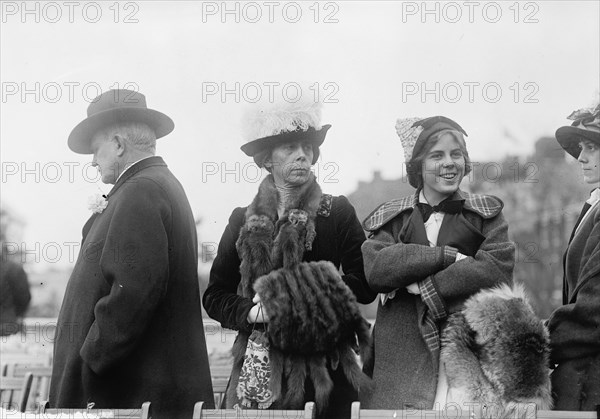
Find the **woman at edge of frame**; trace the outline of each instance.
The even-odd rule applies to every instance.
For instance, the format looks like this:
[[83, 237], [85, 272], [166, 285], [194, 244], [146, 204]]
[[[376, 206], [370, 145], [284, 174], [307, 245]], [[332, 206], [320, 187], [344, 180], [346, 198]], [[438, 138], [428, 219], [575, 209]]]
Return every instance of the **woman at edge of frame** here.
[[568, 118], [574, 121], [572, 125], [559, 128], [556, 132], [556, 138], [560, 145], [581, 164], [583, 178], [586, 183], [594, 186], [589, 198], [584, 205], [572, 233], [563, 258], [563, 305], [553, 312], [547, 323], [550, 331], [551, 363], [555, 367], [551, 376], [555, 410], [587, 411], [597, 409], [600, 402], [600, 190], [600, 104], [593, 109], [581, 109], [572, 113]]
[[508, 238], [508, 226], [502, 213], [503, 202], [495, 196], [471, 194], [458, 189], [462, 179], [471, 169], [465, 141], [466, 132], [454, 120], [442, 116], [398, 119], [396, 129], [403, 146], [409, 182], [416, 190], [415, 194], [384, 203], [372, 212], [362, 223], [370, 238], [362, 245], [367, 280], [370, 286], [380, 297], [374, 329], [372, 358], [365, 363], [365, 370], [375, 381], [374, 391], [361, 394], [362, 407], [371, 409], [445, 409], [448, 393], [448, 385], [443, 366], [440, 362], [440, 337], [448, 315], [461, 310], [463, 301], [480, 290], [504, 283], [511, 284], [515, 260], [515, 246]]

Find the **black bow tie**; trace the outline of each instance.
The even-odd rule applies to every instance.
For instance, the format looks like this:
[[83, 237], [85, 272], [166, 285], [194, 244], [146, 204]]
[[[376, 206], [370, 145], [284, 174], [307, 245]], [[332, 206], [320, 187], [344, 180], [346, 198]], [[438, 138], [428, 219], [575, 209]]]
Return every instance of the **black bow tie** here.
[[422, 216], [424, 222], [427, 222], [433, 212], [442, 212], [452, 214], [456, 214], [461, 212], [463, 205], [464, 200], [451, 200], [447, 199], [434, 206], [424, 203], [418, 203], [417, 206], [421, 212]]

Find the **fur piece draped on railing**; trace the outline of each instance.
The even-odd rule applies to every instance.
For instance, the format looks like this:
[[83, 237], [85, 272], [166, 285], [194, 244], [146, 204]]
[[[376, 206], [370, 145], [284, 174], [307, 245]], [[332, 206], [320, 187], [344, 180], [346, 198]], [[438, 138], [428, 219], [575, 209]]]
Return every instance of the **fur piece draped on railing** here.
[[448, 403], [456, 403], [462, 408], [475, 411], [476, 417], [489, 418], [521, 418], [533, 409], [548, 410], [552, 405], [549, 375], [549, 335], [547, 329], [534, 313], [521, 286], [510, 287], [503, 285], [496, 288], [481, 291], [467, 300], [462, 311], [451, 316], [442, 338], [441, 358], [445, 366], [449, 386]]

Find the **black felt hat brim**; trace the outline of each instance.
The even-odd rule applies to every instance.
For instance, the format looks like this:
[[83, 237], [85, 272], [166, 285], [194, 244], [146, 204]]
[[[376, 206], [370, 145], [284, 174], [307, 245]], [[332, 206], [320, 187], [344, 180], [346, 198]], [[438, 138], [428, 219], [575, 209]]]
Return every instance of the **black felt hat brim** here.
[[572, 126], [563, 126], [556, 131], [555, 135], [558, 142], [565, 151], [575, 158], [578, 159], [580, 152], [579, 142], [583, 139], [588, 140], [600, 145], [600, 132], [590, 130]]
[[273, 148], [279, 145], [296, 141], [308, 141], [313, 145], [319, 147], [324, 141], [327, 132], [331, 126], [329, 123], [321, 127], [321, 129], [317, 130], [310, 126], [306, 131], [300, 130], [287, 132], [271, 136], [260, 138], [249, 142], [241, 146], [241, 150], [247, 155], [251, 157], [267, 149]]
[[91, 147], [91, 142], [94, 135], [100, 130], [106, 127], [117, 123], [126, 122], [139, 122], [144, 123], [151, 127], [154, 131], [157, 139], [165, 136], [174, 130], [174, 123], [172, 119], [166, 115], [158, 111], [152, 109], [136, 107], [121, 107], [102, 111], [94, 114], [79, 123], [71, 132], [68, 139], [68, 145], [70, 149], [76, 153], [83, 154], [93, 154]]

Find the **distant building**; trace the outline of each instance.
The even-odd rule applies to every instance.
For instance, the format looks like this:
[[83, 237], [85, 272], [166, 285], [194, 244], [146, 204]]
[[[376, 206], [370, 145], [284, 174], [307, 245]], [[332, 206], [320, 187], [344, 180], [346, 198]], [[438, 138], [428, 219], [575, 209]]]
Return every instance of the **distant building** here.
[[369, 182], [360, 181], [356, 190], [347, 196], [349, 200], [355, 208], [359, 219], [361, 222], [379, 205], [389, 200], [402, 197], [414, 193], [415, 189], [408, 183], [408, 179], [405, 177], [398, 179], [383, 179], [380, 171], [373, 172], [373, 179]]

